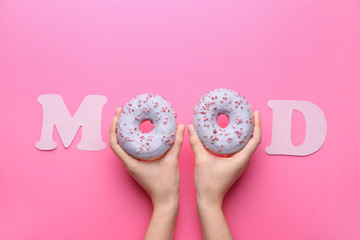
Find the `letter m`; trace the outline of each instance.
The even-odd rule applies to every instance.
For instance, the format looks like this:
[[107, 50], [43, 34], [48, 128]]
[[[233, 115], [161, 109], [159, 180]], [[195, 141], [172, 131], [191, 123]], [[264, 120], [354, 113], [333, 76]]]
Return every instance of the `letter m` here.
[[82, 129], [82, 134], [81, 141], [77, 144], [77, 148], [81, 150], [93, 150], [91, 151], [103, 150], [106, 146], [105, 142], [102, 141], [101, 136], [101, 114], [103, 105], [107, 102], [106, 96], [96, 95], [89, 95], [85, 97], [73, 117], [70, 114], [61, 96], [56, 94], [48, 94], [38, 96], [38, 102], [42, 105], [43, 111], [43, 119], [41, 137], [39, 141], [34, 145], [40, 150], [52, 150], [56, 148], [57, 143], [53, 141], [53, 130], [55, 125], [57, 130], [65, 148], [68, 148], [72, 142], [81, 125]]

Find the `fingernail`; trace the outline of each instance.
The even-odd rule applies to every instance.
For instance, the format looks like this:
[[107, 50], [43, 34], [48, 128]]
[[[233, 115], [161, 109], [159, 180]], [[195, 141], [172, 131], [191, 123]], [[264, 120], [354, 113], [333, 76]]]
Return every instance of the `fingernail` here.
[[188, 125], [188, 130], [191, 132], [195, 131], [194, 130], [194, 126], [191, 124]]

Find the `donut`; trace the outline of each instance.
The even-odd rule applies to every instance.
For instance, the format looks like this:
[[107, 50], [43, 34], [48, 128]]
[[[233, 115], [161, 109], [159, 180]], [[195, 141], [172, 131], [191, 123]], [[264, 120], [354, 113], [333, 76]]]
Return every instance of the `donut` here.
[[[161, 96], [149, 93], [136, 96], [124, 105], [117, 123], [117, 136], [120, 146], [129, 154], [137, 159], [148, 160], [153, 160], [159, 158], [167, 152], [174, 142], [176, 130], [176, 115], [170, 103]], [[153, 127], [149, 133], [143, 133], [140, 129], [140, 124], [147, 120], [152, 121]]]
[[[237, 152], [244, 148], [244, 147], [251, 137], [253, 129], [253, 112], [247, 101], [244, 97], [229, 89], [219, 88], [221, 89], [215, 89], [205, 94], [198, 100], [193, 112], [193, 117], [194, 127], [199, 138], [203, 144], [210, 152], [221, 155], [232, 154]], [[222, 114], [227, 116], [229, 120], [228, 125], [224, 128], [218, 125], [217, 120], [218, 116]]]

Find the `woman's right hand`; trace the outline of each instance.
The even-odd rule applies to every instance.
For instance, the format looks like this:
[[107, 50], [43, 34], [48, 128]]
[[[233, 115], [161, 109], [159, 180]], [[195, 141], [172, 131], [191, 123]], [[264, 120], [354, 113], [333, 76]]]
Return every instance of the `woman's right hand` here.
[[200, 221], [204, 239], [232, 239], [231, 234], [224, 216], [222, 210], [223, 199], [228, 191], [234, 183], [242, 174], [246, 168], [252, 155], [257, 148], [261, 141], [261, 124], [259, 112], [257, 110], [254, 114], [254, 127], [253, 134], [249, 141], [243, 149], [231, 156], [219, 157], [213, 155], [207, 151], [198, 137], [193, 125], [188, 125], [188, 130], [191, 144], [195, 158], [195, 181], [197, 204]]

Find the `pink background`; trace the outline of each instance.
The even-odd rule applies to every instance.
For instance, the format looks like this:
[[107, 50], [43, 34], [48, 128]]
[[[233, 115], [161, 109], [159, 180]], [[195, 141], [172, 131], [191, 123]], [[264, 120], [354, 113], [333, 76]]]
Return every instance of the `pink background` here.
[[[192, 110], [199, 96], [214, 88], [225, 87], [233, 89], [244, 95], [261, 113], [263, 128], [263, 141], [251, 161], [249, 168], [229, 193], [224, 204], [224, 210], [235, 239], [360, 239], [360, 167], [359, 154], [360, 26], [360, 2], [356, 0], [327, 0], [183, 1], [90, 0], [86, 1], [2, 0], [0, 4], [0, 87], [1, 104], [0, 189], [0, 239], [141, 239], [144, 235], [152, 210], [148, 197], [126, 172], [122, 165], [109, 148], [96, 152], [76, 150], [81, 130], [68, 150], [63, 148], [56, 130], [53, 139], [59, 143], [54, 151], [38, 151], [34, 143], [40, 139], [42, 119], [42, 107], [36, 100], [39, 95], [50, 93], [60, 94], [73, 115], [85, 95], [96, 94], [107, 96], [108, 100], [103, 109], [102, 122], [102, 139], [108, 143], [108, 129], [116, 106], [120, 106], [136, 95], [147, 92], [161, 94], [171, 102], [178, 114], [179, 123], [192, 123]], [[275, 156], [267, 155], [264, 150], [271, 141], [272, 111], [266, 104], [270, 99], [305, 100], [315, 103], [324, 111], [328, 126], [327, 137], [323, 146], [317, 153], [305, 157]], [[193, 176], [194, 161], [187, 136], [180, 155], [181, 187], [181, 205], [175, 235], [175, 239], [200, 239], [201, 235], [196, 210]], [[293, 141], [299, 145], [304, 137], [304, 118], [296, 112], [293, 123]]]

